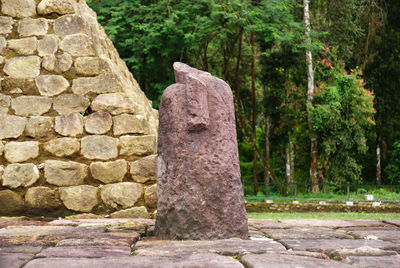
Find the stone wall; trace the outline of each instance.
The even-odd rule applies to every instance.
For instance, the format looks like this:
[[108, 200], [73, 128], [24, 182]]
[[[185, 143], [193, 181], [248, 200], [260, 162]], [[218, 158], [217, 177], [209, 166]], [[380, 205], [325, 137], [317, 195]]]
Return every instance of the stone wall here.
[[85, 0], [1, 0], [0, 31], [0, 68], [1, 78], [0, 103], [0, 215], [19, 214], [70, 214], [76, 212], [104, 213], [119, 216], [123, 213], [133, 216], [147, 217], [156, 208], [156, 155], [157, 111], [153, 109], [96, 19], [96, 15], [86, 4]]

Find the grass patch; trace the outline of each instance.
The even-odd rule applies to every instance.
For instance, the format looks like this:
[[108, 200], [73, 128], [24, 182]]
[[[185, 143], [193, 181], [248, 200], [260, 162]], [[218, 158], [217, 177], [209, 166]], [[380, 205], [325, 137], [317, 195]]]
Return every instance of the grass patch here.
[[344, 213], [316, 212], [307, 212], [305, 213], [248, 213], [247, 215], [249, 219], [273, 219], [277, 220], [282, 219], [307, 219], [330, 220], [338, 219], [343, 220], [354, 220], [358, 219], [381, 220], [400, 220], [400, 213], [373, 213], [351, 212]]

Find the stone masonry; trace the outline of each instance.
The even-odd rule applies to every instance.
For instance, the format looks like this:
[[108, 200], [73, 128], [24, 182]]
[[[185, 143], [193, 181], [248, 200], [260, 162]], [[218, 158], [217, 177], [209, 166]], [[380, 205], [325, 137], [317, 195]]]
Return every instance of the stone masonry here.
[[156, 149], [158, 114], [144, 94], [97, 21], [95, 13], [89, 8], [84, 0], [0, 0], [0, 202], [0, 215], [29, 215], [52, 211], [56, 214], [88, 213], [107, 214], [120, 216], [132, 215], [132, 211], [140, 211], [140, 216], [148, 218], [156, 207]]

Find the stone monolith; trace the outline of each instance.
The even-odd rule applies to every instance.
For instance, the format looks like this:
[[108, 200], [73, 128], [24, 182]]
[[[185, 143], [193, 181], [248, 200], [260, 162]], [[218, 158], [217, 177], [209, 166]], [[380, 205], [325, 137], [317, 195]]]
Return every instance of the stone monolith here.
[[159, 112], [158, 161], [157, 187], [158, 205], [155, 231], [159, 237], [171, 239], [206, 239], [239, 238], [246, 239], [248, 235], [247, 219], [240, 175], [233, 100], [233, 96], [230, 88], [227, 83], [205, 72], [192, 68], [185, 64], [177, 62], [173, 64], [175, 75], [176, 83], [167, 88], [162, 97]]

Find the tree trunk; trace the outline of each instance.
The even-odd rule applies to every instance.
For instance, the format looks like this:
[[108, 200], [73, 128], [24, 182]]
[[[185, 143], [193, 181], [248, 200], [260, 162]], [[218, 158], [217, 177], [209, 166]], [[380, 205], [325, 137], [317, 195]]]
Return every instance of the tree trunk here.
[[[270, 145], [269, 141], [270, 125], [270, 117], [266, 112], [265, 114], [265, 162], [269, 164], [268, 165], [270, 164]], [[264, 192], [268, 193], [268, 191], [270, 180], [270, 173], [268, 168], [266, 167], [265, 166], [264, 173]], [[266, 92], [267, 90], [267, 86], [265, 90]]]
[[310, 34], [311, 30], [310, 21], [309, 10], [309, 6], [310, 0], [303, 0], [304, 8], [304, 23], [306, 28], [305, 33], [307, 46], [306, 53], [306, 60], [308, 81], [307, 92], [307, 103], [308, 123], [310, 134], [311, 143], [310, 150], [310, 178], [312, 191], [317, 194], [319, 191], [316, 167], [317, 167], [317, 140], [313, 131], [311, 120], [311, 111], [314, 92], [314, 74], [312, 60], [312, 54], [310, 50], [311, 44], [311, 39]]
[[381, 183], [381, 150], [379, 140], [377, 143], [376, 151], [377, 165], [376, 170], [376, 174], [377, 184], [380, 185]]
[[291, 169], [290, 162], [290, 147], [289, 142], [290, 144], [290, 138], [286, 144], [285, 155], [286, 162], [285, 167], [285, 173], [286, 183], [290, 184], [291, 172], [290, 167]]
[[[251, 43], [252, 57], [251, 68], [251, 72], [252, 100], [252, 130], [255, 142], [257, 142], [256, 127], [256, 98], [255, 77], [255, 50], [254, 33], [251, 33]], [[255, 150], [254, 153], [254, 158], [253, 162], [254, 170], [254, 193], [257, 194], [258, 190], [258, 177], [257, 158], [257, 154]]]
[[[294, 183], [295, 180], [294, 179], [295, 172], [294, 167], [294, 157], [295, 159], [294, 146], [293, 140], [290, 136], [289, 139], [289, 146], [290, 164], [290, 171], [291, 169], [290, 178], [290, 183]], [[292, 184], [289, 186], [292, 188], [295, 186]]]

